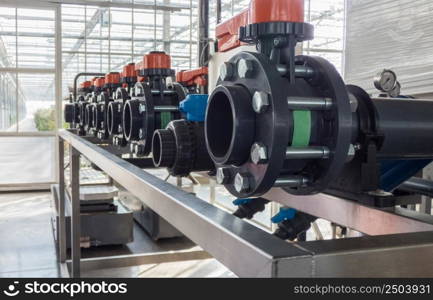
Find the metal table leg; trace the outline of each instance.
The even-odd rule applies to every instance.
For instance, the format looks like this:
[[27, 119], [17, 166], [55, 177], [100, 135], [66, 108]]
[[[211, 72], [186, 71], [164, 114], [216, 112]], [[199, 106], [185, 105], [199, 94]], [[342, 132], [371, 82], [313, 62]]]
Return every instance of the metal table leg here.
[[63, 139], [59, 138], [58, 144], [59, 148], [59, 160], [58, 164], [59, 170], [59, 201], [58, 205], [59, 213], [58, 211], [59, 217], [58, 215], [59, 221], [58, 231], [59, 249], [59, 258], [61, 263], [65, 263], [67, 258], [66, 239], [66, 235], [65, 212], [65, 191], [64, 156], [64, 143]]
[[80, 160], [80, 154], [70, 145], [70, 152], [71, 160], [70, 158], [71, 180], [71, 204], [72, 208], [71, 221], [71, 240], [72, 262], [72, 278], [80, 278], [80, 267], [81, 253], [80, 240], [81, 236], [80, 213], [80, 205], [79, 192], [80, 184], [79, 180]]
[[431, 215], [432, 205], [432, 198], [425, 196], [422, 197], [422, 202], [420, 208], [420, 212], [423, 213]]

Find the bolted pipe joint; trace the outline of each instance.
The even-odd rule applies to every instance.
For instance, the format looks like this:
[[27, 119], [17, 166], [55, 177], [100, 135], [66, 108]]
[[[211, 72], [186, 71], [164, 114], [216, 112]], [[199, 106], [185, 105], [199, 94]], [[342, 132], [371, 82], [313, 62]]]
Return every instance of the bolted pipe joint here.
[[[241, 52], [229, 60], [237, 69], [237, 74], [229, 81], [222, 81], [210, 96], [206, 116], [206, 144], [212, 159], [219, 169], [220, 177], [219, 182], [224, 184], [227, 190], [236, 197], [243, 199], [263, 195], [274, 187], [281, 187], [290, 194], [299, 195], [308, 195], [320, 193], [328, 189], [345, 166], [345, 162], [353, 131], [353, 119], [346, 85], [333, 65], [324, 59], [316, 57], [300, 56], [295, 58], [295, 65], [291, 65], [284, 59], [278, 60], [277, 50], [271, 57], [263, 53]], [[298, 67], [295, 80], [288, 80], [287, 76], [281, 76], [277, 66], [285, 64], [289, 67]], [[229, 180], [222, 175], [223, 171], [233, 177]]]

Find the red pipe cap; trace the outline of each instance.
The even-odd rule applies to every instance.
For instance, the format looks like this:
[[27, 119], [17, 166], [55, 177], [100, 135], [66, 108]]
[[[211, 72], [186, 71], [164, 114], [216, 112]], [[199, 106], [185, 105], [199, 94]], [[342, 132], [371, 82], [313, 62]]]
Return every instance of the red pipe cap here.
[[105, 77], [105, 84], [119, 84], [120, 82], [120, 73], [116, 72], [110, 72], [112, 73], [108, 73]]
[[105, 78], [103, 77], [99, 77], [101, 78], [97, 78], [95, 81], [94, 85], [99, 88], [103, 88], [105, 84]]
[[96, 81], [98, 78], [99, 77], [95, 77], [91, 79], [91, 86], [95, 86]]
[[144, 69], [171, 69], [171, 57], [164, 52], [151, 52], [144, 57]]
[[304, 22], [304, 0], [271, 0], [273, 1], [265, 0], [251, 0], [249, 8], [249, 24], [253, 24], [269, 22]]
[[137, 77], [137, 73], [135, 67], [136, 69], [135, 63], [131, 63], [123, 67], [122, 77], [125, 78], [130, 78]]

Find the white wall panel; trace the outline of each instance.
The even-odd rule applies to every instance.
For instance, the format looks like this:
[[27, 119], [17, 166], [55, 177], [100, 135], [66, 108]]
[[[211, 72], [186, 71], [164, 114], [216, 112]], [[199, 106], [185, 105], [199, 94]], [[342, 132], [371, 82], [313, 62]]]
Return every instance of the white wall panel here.
[[347, 31], [345, 69], [345, 76], [348, 83], [358, 85], [366, 89], [371, 93], [377, 93], [373, 86], [373, 79], [375, 74], [382, 69], [389, 68], [395, 70], [403, 87], [402, 93], [410, 95], [433, 93], [433, 0], [347, 0]]

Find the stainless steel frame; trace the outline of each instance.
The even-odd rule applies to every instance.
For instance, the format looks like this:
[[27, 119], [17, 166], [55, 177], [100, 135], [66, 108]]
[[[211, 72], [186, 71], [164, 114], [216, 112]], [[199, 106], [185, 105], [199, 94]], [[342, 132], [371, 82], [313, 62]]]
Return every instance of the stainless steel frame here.
[[309, 196], [293, 196], [285, 192], [281, 189], [273, 189], [263, 197], [267, 199], [298, 210], [333, 222], [371, 236], [398, 234], [405, 233], [433, 231], [433, 216], [429, 215], [420, 214], [413, 211], [396, 207], [392, 209], [382, 210], [362, 205], [355, 202], [349, 201], [336, 197], [324, 194]]
[[[60, 149], [66, 141], [73, 150], [71, 167], [73, 191], [72, 202], [78, 203], [79, 182], [76, 178], [79, 170], [78, 159], [80, 153], [104, 171], [117, 182], [183, 233], [198, 245], [240, 277], [333, 277], [337, 276], [360, 277], [433, 277], [433, 232], [410, 233], [340, 240], [297, 243], [287, 243], [252, 225], [231, 215], [192, 195], [182, 191], [136, 167], [90, 142], [67, 131], [59, 131]], [[400, 212], [389, 213], [392, 217], [388, 221], [380, 220], [383, 216], [378, 210], [376, 214], [368, 215], [367, 223], [376, 224], [377, 228], [389, 221], [388, 228], [395, 224], [399, 230], [388, 229], [388, 233], [402, 232], [405, 223], [410, 225], [408, 231], [433, 230], [431, 220], [425, 219], [425, 226]], [[80, 277], [80, 265], [93, 262], [80, 261], [79, 229], [80, 213], [75, 213], [71, 219], [75, 230], [72, 234], [73, 253], [71, 265], [73, 277]], [[347, 226], [351, 219], [358, 220], [358, 212], [362, 218], [366, 216], [360, 206], [352, 203], [353, 209], [347, 213], [343, 209], [351, 208], [329, 200], [327, 211], [336, 210], [336, 214], [317, 212], [320, 217], [335, 217], [340, 214], [347, 216], [340, 221], [347, 220]], [[288, 201], [285, 193], [275, 190], [267, 197], [291, 205], [304, 200]], [[63, 229], [60, 233], [60, 254], [65, 253]], [[130, 265], [131, 259], [119, 258], [114, 265]], [[356, 221], [352, 228], [359, 230], [363, 228]], [[64, 187], [64, 177], [60, 176], [60, 188]], [[60, 150], [60, 166], [63, 166], [63, 154]], [[367, 229], [374, 226], [362, 225]], [[378, 234], [380, 230], [370, 230]], [[351, 203], [340, 199], [344, 203]]]

